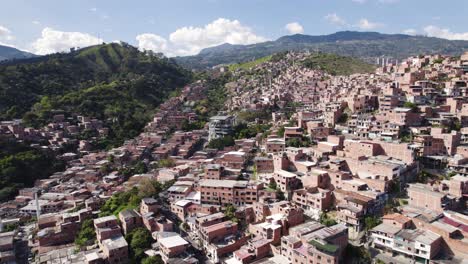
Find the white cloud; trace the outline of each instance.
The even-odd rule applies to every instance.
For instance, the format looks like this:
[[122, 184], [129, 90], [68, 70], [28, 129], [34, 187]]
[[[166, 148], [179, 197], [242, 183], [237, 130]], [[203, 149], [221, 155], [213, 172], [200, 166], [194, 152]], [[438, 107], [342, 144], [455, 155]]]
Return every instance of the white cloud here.
[[370, 30], [375, 29], [379, 27], [383, 26], [383, 24], [375, 22], [372, 22], [365, 18], [361, 18], [356, 26], [360, 29], [363, 30]]
[[[166, 40], [166, 50], [165, 54], [168, 56], [189, 55], [195, 55], [205, 48], [219, 45], [224, 43], [235, 44], [251, 44], [266, 41], [266, 38], [256, 35], [251, 28], [241, 24], [238, 20], [231, 20], [223, 18], [220, 18], [202, 27], [183, 27], [178, 29], [169, 35], [169, 40]], [[153, 46], [157, 52], [161, 51], [162, 45], [165, 39], [157, 35], [149, 36], [150, 35], [143, 36], [139, 35], [140, 37], [139, 43], [145, 46], [138, 46], [143, 49]], [[149, 44], [154, 40], [155, 44]]]
[[12, 32], [7, 28], [5, 27], [0, 25], [0, 36], [5, 36], [10, 34]]
[[47, 27], [42, 30], [41, 37], [36, 40], [32, 43], [32, 51], [40, 55], [58, 52], [62, 52], [67, 51], [71, 48], [78, 47], [84, 47], [99, 44], [103, 41], [102, 40], [92, 35], [86, 33], [78, 32], [67, 32], [55, 30], [51, 28]]
[[93, 12], [97, 12], [98, 9], [95, 7], [89, 9], [91, 10], [89, 11]]
[[138, 42], [138, 47], [142, 50], [151, 50], [155, 52], [161, 52], [166, 53], [167, 51], [167, 40], [162, 37], [161, 36], [149, 33], [145, 33], [143, 34], [137, 35], [136, 38]]
[[219, 45], [224, 43], [235, 44], [251, 44], [265, 41], [266, 39], [260, 36], [258, 36], [248, 27], [243, 25], [237, 20], [231, 20], [223, 18], [220, 18], [202, 27], [185, 27], [177, 29], [176, 31], [170, 34], [169, 38], [172, 44], [176, 45], [176, 49], [175, 53], [179, 55], [191, 55], [196, 54], [204, 48]]
[[31, 22], [33, 23], [32, 24], [36, 25], [40, 25], [41, 24], [40, 21], [35, 20]]
[[368, 1], [366, 0], [353, 0], [351, 1], [359, 4], [362, 4]]
[[411, 28], [409, 29], [403, 30], [403, 33], [409, 35], [415, 35], [417, 34], [417, 30]]
[[450, 29], [437, 27], [437, 26], [436, 26], [431, 25], [427, 26], [423, 29], [426, 34], [431, 37], [435, 37], [447, 39], [452, 40], [468, 40], [468, 32], [464, 32], [460, 33], [452, 32]]
[[304, 33], [304, 29], [302, 25], [297, 22], [293, 22], [285, 25], [285, 29], [291, 34], [300, 34]]
[[11, 32], [7, 27], [0, 25], [0, 40], [5, 40], [7, 41], [14, 40], [14, 37]]
[[331, 14], [327, 14], [324, 18], [331, 23], [339, 26], [343, 26], [347, 24], [346, 21], [335, 13], [329, 13]]

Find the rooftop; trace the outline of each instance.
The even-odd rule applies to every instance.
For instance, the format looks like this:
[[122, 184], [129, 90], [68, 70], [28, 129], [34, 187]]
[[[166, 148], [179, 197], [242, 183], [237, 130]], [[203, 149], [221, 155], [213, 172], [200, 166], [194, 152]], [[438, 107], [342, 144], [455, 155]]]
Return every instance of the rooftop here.
[[313, 239], [314, 240], [310, 240], [308, 243], [316, 248], [321, 251], [326, 252], [324, 253], [334, 254], [339, 250], [338, 246], [334, 245], [324, 241], [321, 241]]
[[372, 231], [377, 232], [383, 232], [383, 233], [395, 235], [397, 233], [402, 230], [400, 227], [388, 224], [383, 223], [373, 228]]
[[225, 180], [218, 180], [208, 179], [204, 179], [199, 182], [201, 187], [220, 187], [229, 188], [240, 187], [242, 188], [247, 186], [248, 182], [246, 181]]
[[171, 248], [186, 245], [190, 244], [180, 236], [178, 235], [176, 236], [172, 236], [159, 239], [159, 244], [165, 247], [166, 248]]
[[110, 250], [118, 249], [121, 248], [126, 247], [129, 245], [123, 236], [119, 236], [117, 237], [116, 237], [108, 239], [102, 241], [102, 245]]

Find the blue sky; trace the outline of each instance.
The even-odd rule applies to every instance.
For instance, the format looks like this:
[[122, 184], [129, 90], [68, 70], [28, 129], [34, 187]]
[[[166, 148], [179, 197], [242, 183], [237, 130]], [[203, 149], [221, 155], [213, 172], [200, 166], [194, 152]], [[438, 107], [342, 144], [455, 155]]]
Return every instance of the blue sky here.
[[248, 44], [275, 39], [281, 36], [296, 33], [301, 33], [313, 35], [327, 34], [342, 30], [375, 31], [387, 33], [398, 33], [421, 34], [451, 39], [468, 39], [468, 30], [465, 16], [468, 9], [468, 0], [272, 0], [173, 0], [167, 1], [151, 0], [112, 0], [80, 0], [76, 1], [62, 0], [3, 0], [0, 12], [0, 43], [40, 54], [63, 51], [67, 51], [71, 47], [81, 47], [98, 43], [102, 40], [108, 42], [120, 40], [130, 43], [143, 49], [149, 49], [172, 56], [196, 54], [203, 48], [228, 42], [234, 44]]

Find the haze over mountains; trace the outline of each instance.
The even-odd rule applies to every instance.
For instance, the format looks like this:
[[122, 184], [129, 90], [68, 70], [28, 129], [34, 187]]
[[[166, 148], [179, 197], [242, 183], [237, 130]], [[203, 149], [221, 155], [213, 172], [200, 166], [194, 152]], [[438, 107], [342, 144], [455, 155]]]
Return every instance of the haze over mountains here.
[[450, 40], [432, 37], [420, 36], [415, 36], [400, 34], [385, 34], [374, 32], [341, 31], [333, 34], [327, 35], [314, 36], [298, 34], [288, 36], [284, 36], [274, 41], [269, 41], [261, 43], [249, 45], [235, 45], [225, 44], [218, 46], [204, 49], [196, 56], [177, 57], [176, 60], [181, 65], [192, 68], [198, 68], [211, 67], [220, 64], [228, 64], [241, 62], [255, 59], [278, 52], [290, 50], [298, 51], [303, 50], [317, 51], [359, 58], [374, 63], [376, 58], [383, 56], [390, 57], [396, 59], [403, 59], [409, 56], [421, 54], [433, 54], [437, 53], [451, 55], [460, 55], [464, 50], [468, 49], [468, 41], [458, 40]]
[[35, 56], [37, 56], [33, 54], [28, 52], [22, 51], [18, 49], [12, 47], [0, 45], [0, 61], [7, 60], [17, 59], [21, 59], [30, 58]]
[[[194, 69], [200, 69], [212, 67], [221, 64], [229, 64], [249, 61], [283, 51], [301, 51], [305, 50], [331, 53], [358, 58], [371, 63], [375, 63], [376, 58], [383, 56], [400, 60], [412, 55], [425, 54], [433, 54], [437, 53], [451, 55], [460, 55], [464, 50], [468, 49], [468, 41], [460, 40], [449, 40], [440, 38], [421, 36], [416, 36], [401, 34], [385, 34], [374, 32], [340, 31], [332, 34], [315, 36], [298, 34], [280, 37], [277, 40], [248, 45], [234, 45], [226, 43], [221, 45], [203, 49], [199, 54], [193, 56], [175, 57], [175, 60], [181, 65], [187, 68]], [[0, 46], [0, 60], [22, 59], [32, 57], [35, 55], [13, 48], [4, 46]]]

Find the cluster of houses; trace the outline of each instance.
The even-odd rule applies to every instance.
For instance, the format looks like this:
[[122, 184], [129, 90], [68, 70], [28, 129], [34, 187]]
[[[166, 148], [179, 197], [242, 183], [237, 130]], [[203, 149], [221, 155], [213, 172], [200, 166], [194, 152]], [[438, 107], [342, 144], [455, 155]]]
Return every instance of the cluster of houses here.
[[[237, 71], [237, 80], [226, 85], [229, 97], [225, 108], [233, 114], [221, 113], [212, 117], [204, 129], [182, 132], [182, 125], [198, 120], [193, 102], [205, 98], [204, 82], [198, 82], [184, 88], [180, 95], [167, 101], [141, 134], [118, 148], [90, 153], [69, 161], [67, 170], [38, 181], [34, 187], [22, 189], [16, 199], [2, 205], [1, 214], [10, 217], [37, 216], [37, 233], [33, 239], [41, 263], [53, 263], [53, 252], [72, 247], [79, 228], [86, 219], [93, 219], [97, 242], [78, 253], [74, 252], [60, 258], [90, 263], [127, 263], [131, 257], [125, 235], [137, 228], [144, 228], [151, 232], [154, 244], [144, 252], [148, 256], [160, 256], [164, 263], [223, 263], [236, 264], [259, 263], [345, 263], [354, 247], [370, 247], [379, 254], [371, 256], [384, 262], [397, 258], [428, 263], [443, 263], [468, 258], [468, 219], [466, 215], [466, 198], [468, 194], [468, 102], [466, 95], [468, 76], [468, 53], [458, 58], [434, 55], [409, 58], [400, 64], [387, 64], [370, 74], [356, 74], [349, 76], [333, 76], [317, 70], [305, 69], [299, 62], [308, 55], [301, 53], [288, 53], [285, 59], [255, 66], [254, 70], [263, 74], [243, 75]], [[113, 194], [146, 184], [149, 180], [174, 183], [159, 196], [143, 198], [138, 208], [121, 210], [118, 215], [99, 217], [100, 208]], [[257, 120], [252, 122], [270, 123], [271, 128], [251, 138], [241, 138], [220, 150], [208, 148], [206, 142], [233, 134], [237, 123], [235, 110], [259, 112], [274, 109], [270, 120]], [[145, 163], [148, 172], [125, 176], [120, 169], [129, 167], [136, 163]], [[296, 145], [307, 137], [309, 144]]]
[[[100, 120], [84, 116], [75, 116], [67, 117], [63, 114], [55, 114], [51, 122], [45, 126], [37, 129], [24, 126], [22, 120], [4, 121], [0, 122], [0, 136], [11, 139], [30, 143], [34, 147], [42, 149], [48, 149], [55, 152], [66, 152], [61, 156], [66, 160], [71, 160], [79, 157], [80, 153], [86, 154], [93, 149], [93, 141], [107, 136], [109, 132], [109, 128], [105, 127], [104, 123]], [[77, 146], [71, 153], [70, 146]], [[86, 132], [88, 136], [84, 135]]]

